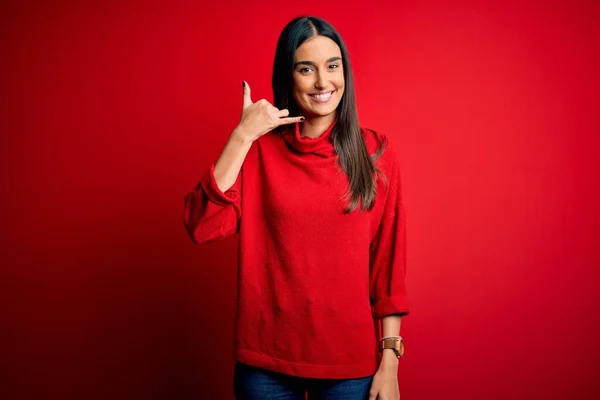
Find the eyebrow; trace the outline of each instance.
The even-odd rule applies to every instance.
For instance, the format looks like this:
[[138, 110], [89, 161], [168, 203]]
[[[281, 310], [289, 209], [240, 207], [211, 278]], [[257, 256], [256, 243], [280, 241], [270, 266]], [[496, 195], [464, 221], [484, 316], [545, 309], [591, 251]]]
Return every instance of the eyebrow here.
[[[294, 64], [294, 68], [295, 68], [299, 65], [303, 65], [316, 66], [316, 65], [314, 62], [310, 61], [299, 61]], [[327, 62], [328, 63], [336, 61], [341, 60], [341, 57], [339, 57], [335, 56], [328, 59]]]

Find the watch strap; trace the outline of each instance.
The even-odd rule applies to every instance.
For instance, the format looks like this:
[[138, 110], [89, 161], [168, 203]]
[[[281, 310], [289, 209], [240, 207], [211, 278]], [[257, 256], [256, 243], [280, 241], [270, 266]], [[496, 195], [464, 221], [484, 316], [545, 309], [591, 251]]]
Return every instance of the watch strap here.
[[385, 349], [392, 349], [398, 358], [402, 357], [404, 352], [404, 345], [402, 337], [398, 336], [393, 336], [391, 337], [385, 337], [380, 340], [379, 352], [381, 352]]

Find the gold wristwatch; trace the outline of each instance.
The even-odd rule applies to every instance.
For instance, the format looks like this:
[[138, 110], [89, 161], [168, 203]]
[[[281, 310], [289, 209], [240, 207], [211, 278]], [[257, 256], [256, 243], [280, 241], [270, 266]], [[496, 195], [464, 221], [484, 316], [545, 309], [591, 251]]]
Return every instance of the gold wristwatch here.
[[404, 354], [404, 343], [402, 337], [398, 336], [394, 336], [390, 337], [385, 337], [380, 340], [379, 348], [379, 352], [382, 353], [384, 349], [392, 349], [398, 358], [401, 358]]

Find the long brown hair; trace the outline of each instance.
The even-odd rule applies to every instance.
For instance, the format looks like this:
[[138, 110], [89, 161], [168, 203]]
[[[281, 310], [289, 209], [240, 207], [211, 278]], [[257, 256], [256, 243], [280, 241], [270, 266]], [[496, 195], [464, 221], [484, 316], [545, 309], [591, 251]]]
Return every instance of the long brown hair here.
[[[307, 39], [319, 35], [331, 38], [341, 49], [345, 86], [344, 93], [337, 109], [337, 122], [331, 133], [331, 138], [339, 159], [340, 166], [347, 175], [349, 183], [345, 197], [349, 202], [344, 212], [349, 213], [355, 210], [360, 202], [360, 211], [370, 210], [374, 206], [376, 195], [376, 184], [378, 175], [382, 175], [385, 182], [385, 177], [375, 165], [375, 160], [383, 153], [388, 141], [381, 141], [378, 149], [373, 155], [369, 155], [359, 123], [356, 105], [353, 75], [347, 49], [340, 35], [333, 26], [321, 18], [308, 16], [295, 18], [286, 25], [279, 37], [275, 54], [272, 81], [275, 108], [290, 110], [290, 116], [300, 115], [300, 111], [293, 97], [293, 69], [296, 49]], [[288, 125], [279, 129], [291, 129]]]

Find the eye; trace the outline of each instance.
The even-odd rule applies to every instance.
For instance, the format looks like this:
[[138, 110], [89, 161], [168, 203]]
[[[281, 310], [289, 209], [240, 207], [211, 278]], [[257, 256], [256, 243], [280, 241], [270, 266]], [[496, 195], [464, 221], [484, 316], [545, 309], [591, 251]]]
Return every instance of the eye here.
[[333, 64], [329, 65], [329, 68], [333, 70], [334, 69], [335, 69], [339, 68], [339, 64]]
[[309, 73], [312, 69], [309, 67], [305, 67], [300, 69], [299, 70], [300, 73], [305, 74]]

